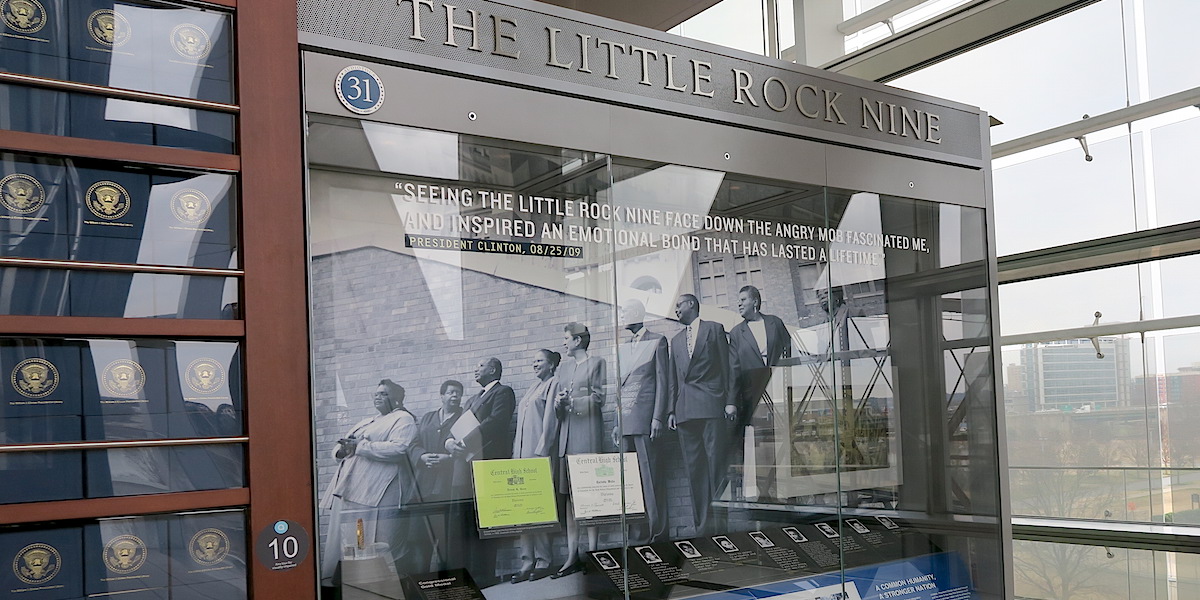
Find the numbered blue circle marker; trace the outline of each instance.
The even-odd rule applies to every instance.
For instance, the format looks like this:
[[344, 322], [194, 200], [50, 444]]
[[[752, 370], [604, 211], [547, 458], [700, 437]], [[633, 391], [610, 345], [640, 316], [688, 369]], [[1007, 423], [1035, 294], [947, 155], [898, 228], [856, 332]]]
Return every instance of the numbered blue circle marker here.
[[360, 65], [351, 65], [342, 70], [336, 78], [335, 89], [340, 102], [349, 110], [357, 114], [365, 115], [373, 113], [381, 108], [384, 100], [385, 91], [381, 79], [370, 69]]
[[287, 522], [282, 520], [276, 522], [274, 526], [274, 531], [278, 534], [283, 534], [288, 531], [289, 527]]

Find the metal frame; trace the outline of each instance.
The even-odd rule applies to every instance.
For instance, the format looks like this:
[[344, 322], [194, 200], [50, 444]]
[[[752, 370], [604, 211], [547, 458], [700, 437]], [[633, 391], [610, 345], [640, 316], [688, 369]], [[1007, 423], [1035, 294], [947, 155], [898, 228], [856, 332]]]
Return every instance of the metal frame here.
[[[547, 81], [474, 65], [457, 65], [443, 59], [301, 33], [308, 114], [361, 119], [345, 110], [331, 92], [335, 75], [349, 63], [369, 64], [384, 82], [392, 102], [364, 120], [601, 152], [638, 159], [663, 161], [763, 177], [865, 191], [991, 209], [990, 172], [923, 159], [880, 152], [887, 148], [864, 139], [844, 145], [817, 142], [778, 131], [766, 131], [733, 118], [718, 123], [706, 109], [659, 111], [657, 106], [632, 107], [617, 93], [594, 92], [585, 97], [569, 84], [545, 86]], [[945, 528], [946, 535], [986, 530], [999, 524], [1002, 541], [995, 551], [1005, 570], [991, 575], [990, 585], [1005, 597], [1012, 597], [1011, 526], [1008, 522], [1007, 481], [1001, 476], [996, 508], [989, 497], [985, 511], [994, 508], [999, 512], [974, 528]], [[997, 269], [994, 255], [986, 263], [992, 299], [990, 304], [991, 336], [969, 341], [972, 348], [998, 338], [998, 315], [995, 299]], [[925, 416], [944, 433], [961, 415], [947, 409], [944, 397]], [[1003, 403], [998, 392], [994, 422], [981, 436], [1003, 449]], [[990, 148], [986, 134], [981, 141], [982, 165], [990, 164]], [[1007, 458], [998, 451], [995, 473], [1006, 474]], [[941, 352], [967, 343], [942, 341], [936, 363], [941, 365]], [[991, 353], [994, 377], [1000, 375], [999, 352]], [[988, 244], [994, 248], [994, 227], [988, 219]], [[979, 127], [986, 131], [988, 116], [979, 113]], [[433, 90], [438, 93], [409, 93], [405, 90]], [[952, 484], [942, 481], [947, 497]], [[923, 280], [910, 282], [914, 286], [931, 283]], [[940, 516], [951, 512], [942, 505]]]
[[1090, 521], [1074, 519], [1015, 517], [1013, 521], [1014, 534], [1021, 540], [1096, 546], [1105, 546], [1169, 552], [1200, 553], [1200, 531], [1194, 526], [1175, 526], [1150, 523], [1131, 523], [1108, 521]]
[[241, 167], [241, 161], [238, 155], [142, 145], [130, 143], [104, 141], [6, 130], [0, 148], [5, 151], [77, 158], [87, 158], [123, 162], [132, 162], [151, 166], [178, 167], [230, 173], [237, 173]]
[[[246, 274], [242, 292], [245, 325], [246, 419], [249, 438], [248, 450], [249, 510], [248, 534], [252, 536], [282, 519], [296, 522], [316, 537], [311, 432], [308, 325], [306, 229], [302, 140], [304, 128], [295, 0], [256, 0], [239, 3], [236, 26], [239, 97], [241, 106], [240, 141], [242, 168], [242, 246]], [[251, 597], [263, 598], [317, 598], [316, 552], [292, 570], [274, 572], [258, 561], [248, 559]]]
[[[304, 49], [358, 57], [376, 64], [409, 65], [423, 70], [501, 83], [507, 86], [546, 90], [554, 94], [590, 100], [647, 112], [674, 114], [696, 121], [703, 121], [798, 138], [802, 138], [918, 159], [960, 165], [969, 169], [982, 169], [989, 166], [981, 160], [963, 155], [953, 155], [943, 148], [933, 149], [905, 146], [864, 137], [857, 132], [826, 131], [758, 117], [746, 116], [709, 107], [694, 106], [515, 71], [501, 69], [302, 31], [298, 37]], [[977, 108], [958, 102], [882, 85], [855, 74], [845, 75], [833, 69], [821, 71], [805, 66], [706, 42], [688, 39], [598, 16], [580, 13], [531, 0], [488, 0], [494, 4], [527, 10], [589, 26], [624, 32], [667, 45], [680, 46], [737, 60], [763, 64], [798, 77], [822, 80], [899, 98], [933, 104], [946, 109], [977, 113]], [[378, 113], [370, 119], [380, 120]], [[448, 95], [442, 100], [455, 100]]]
[[1193, 222], [1124, 234], [1006, 256], [999, 259], [1001, 284], [1035, 279], [1189, 255], [1200, 251], [1200, 226]]
[[[992, 345], [992, 362], [994, 393], [996, 399], [995, 416], [995, 431], [998, 461], [1000, 513], [1003, 554], [1003, 571], [1004, 597], [1009, 600], [1015, 596], [1015, 568], [1013, 562], [1013, 531], [1007, 445], [1007, 434], [1003, 380], [1003, 365], [1002, 354], [999, 350], [1000, 326], [999, 301], [998, 297], [999, 265], [995, 251], [997, 241], [994, 218], [987, 218], [986, 222], [988, 275], [990, 300], [989, 305]], [[988, 215], [994, 215], [993, 172], [988, 168], [985, 172], [985, 196]], [[984, 158], [991, 162], [990, 134], [984, 136]], [[981, 125], [986, 131], [989, 123], [986, 116], [981, 118]]]

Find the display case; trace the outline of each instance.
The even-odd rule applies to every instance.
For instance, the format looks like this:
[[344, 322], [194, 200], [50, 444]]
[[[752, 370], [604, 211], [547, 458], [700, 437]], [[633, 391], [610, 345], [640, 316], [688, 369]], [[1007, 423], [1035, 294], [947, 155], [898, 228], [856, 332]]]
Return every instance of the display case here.
[[[309, 44], [352, 55], [372, 43], [390, 64], [311, 51], [305, 54], [315, 443], [321, 584], [327, 596], [453, 593], [496, 600], [519, 596], [547, 598], [1001, 598], [1004, 556], [992, 341], [992, 290], [981, 113], [968, 107], [741, 56], [643, 31], [620, 31], [550, 10], [469, 3], [493, 46], [479, 58], [463, 16], [415, 22], [405, 9], [394, 16], [413, 35], [403, 44], [321, 21], [301, 22]], [[477, 80], [428, 72], [448, 59], [472, 63]], [[347, 18], [379, 8], [356, 3], [343, 9]]]

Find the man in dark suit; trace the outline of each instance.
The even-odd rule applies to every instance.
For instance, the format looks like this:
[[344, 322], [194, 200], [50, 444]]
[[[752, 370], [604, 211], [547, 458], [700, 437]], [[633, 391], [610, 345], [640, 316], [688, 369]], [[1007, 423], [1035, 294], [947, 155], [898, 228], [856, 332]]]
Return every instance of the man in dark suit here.
[[474, 374], [475, 380], [483, 388], [464, 403], [463, 409], [472, 411], [480, 426], [463, 440], [449, 439], [446, 448], [457, 455], [465, 455], [468, 462], [477, 458], [490, 459], [511, 458], [514, 431], [511, 427], [515, 406], [515, 394], [511, 387], [500, 383], [503, 367], [497, 358], [489, 358], [479, 363]]
[[[448, 438], [445, 446], [456, 459], [456, 468], [466, 469], [465, 477], [470, 480], [471, 462], [476, 459], [511, 458], [514, 432], [511, 427], [515, 406], [515, 395], [511, 387], [500, 383], [503, 367], [497, 358], [488, 358], [478, 364], [474, 374], [475, 380], [483, 388], [464, 403], [463, 410], [472, 412], [479, 423], [479, 427], [459, 440], [452, 437]], [[468, 525], [476, 520], [471, 515], [462, 523], [465, 528], [461, 534], [465, 539], [472, 540], [463, 547], [466, 565], [476, 583], [483, 588], [499, 581], [496, 572], [496, 546], [494, 541], [479, 539], [477, 533]]]
[[635, 298], [626, 301], [618, 308], [621, 325], [632, 334], [618, 349], [621, 374], [620, 387], [620, 425], [613, 430], [614, 441], [622, 452], [636, 452], [646, 513], [645, 521], [634, 521], [630, 527], [630, 544], [645, 545], [667, 538], [667, 495], [665, 489], [657, 489], [654, 483], [663, 481], [656, 443], [666, 426], [670, 377], [668, 344], [665, 337], [647, 330], [644, 325], [645, 306]]
[[703, 535], [716, 524], [710, 519], [711, 505], [722, 485], [727, 462], [724, 458], [727, 437], [725, 420], [736, 422], [737, 415], [726, 332], [721, 324], [699, 319], [699, 301], [694, 295], [684, 294], [677, 299], [675, 313], [684, 330], [675, 335], [670, 344], [671, 365], [674, 371], [670, 395], [671, 403], [668, 409], [668, 426], [679, 431], [679, 438], [690, 486], [696, 535]]
[[[754, 497], [769, 493], [773, 486], [774, 436], [771, 399], [765, 395], [773, 367], [777, 366], [781, 359], [791, 357], [791, 338], [781, 319], [761, 312], [762, 300], [760, 290], [748, 284], [739, 290], [738, 311], [743, 320], [730, 331], [730, 343], [739, 417], [733, 438], [742, 442], [746, 425], [754, 425], [757, 472], [745, 474], [756, 479], [746, 481], [743, 493]], [[744, 463], [744, 442], [732, 448], [735, 459]]]
[[786, 327], [778, 317], [760, 312], [762, 303], [761, 294], [757, 287], [746, 285], [738, 293], [738, 311], [744, 320], [732, 328], [729, 339], [733, 360], [733, 372], [736, 379], [739, 419], [738, 426], [749, 424], [770, 380], [772, 367], [778, 365], [780, 360], [791, 356], [791, 339]]

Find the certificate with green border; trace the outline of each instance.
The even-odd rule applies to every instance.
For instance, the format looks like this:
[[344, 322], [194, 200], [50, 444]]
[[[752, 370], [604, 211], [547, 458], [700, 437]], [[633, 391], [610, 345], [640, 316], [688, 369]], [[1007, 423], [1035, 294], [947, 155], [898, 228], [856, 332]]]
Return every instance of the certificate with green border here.
[[479, 526], [483, 531], [504, 528], [503, 534], [493, 530], [493, 534], [508, 535], [534, 530], [558, 528], [557, 506], [550, 459], [546, 457], [537, 458], [478, 460], [472, 462], [475, 495]]

